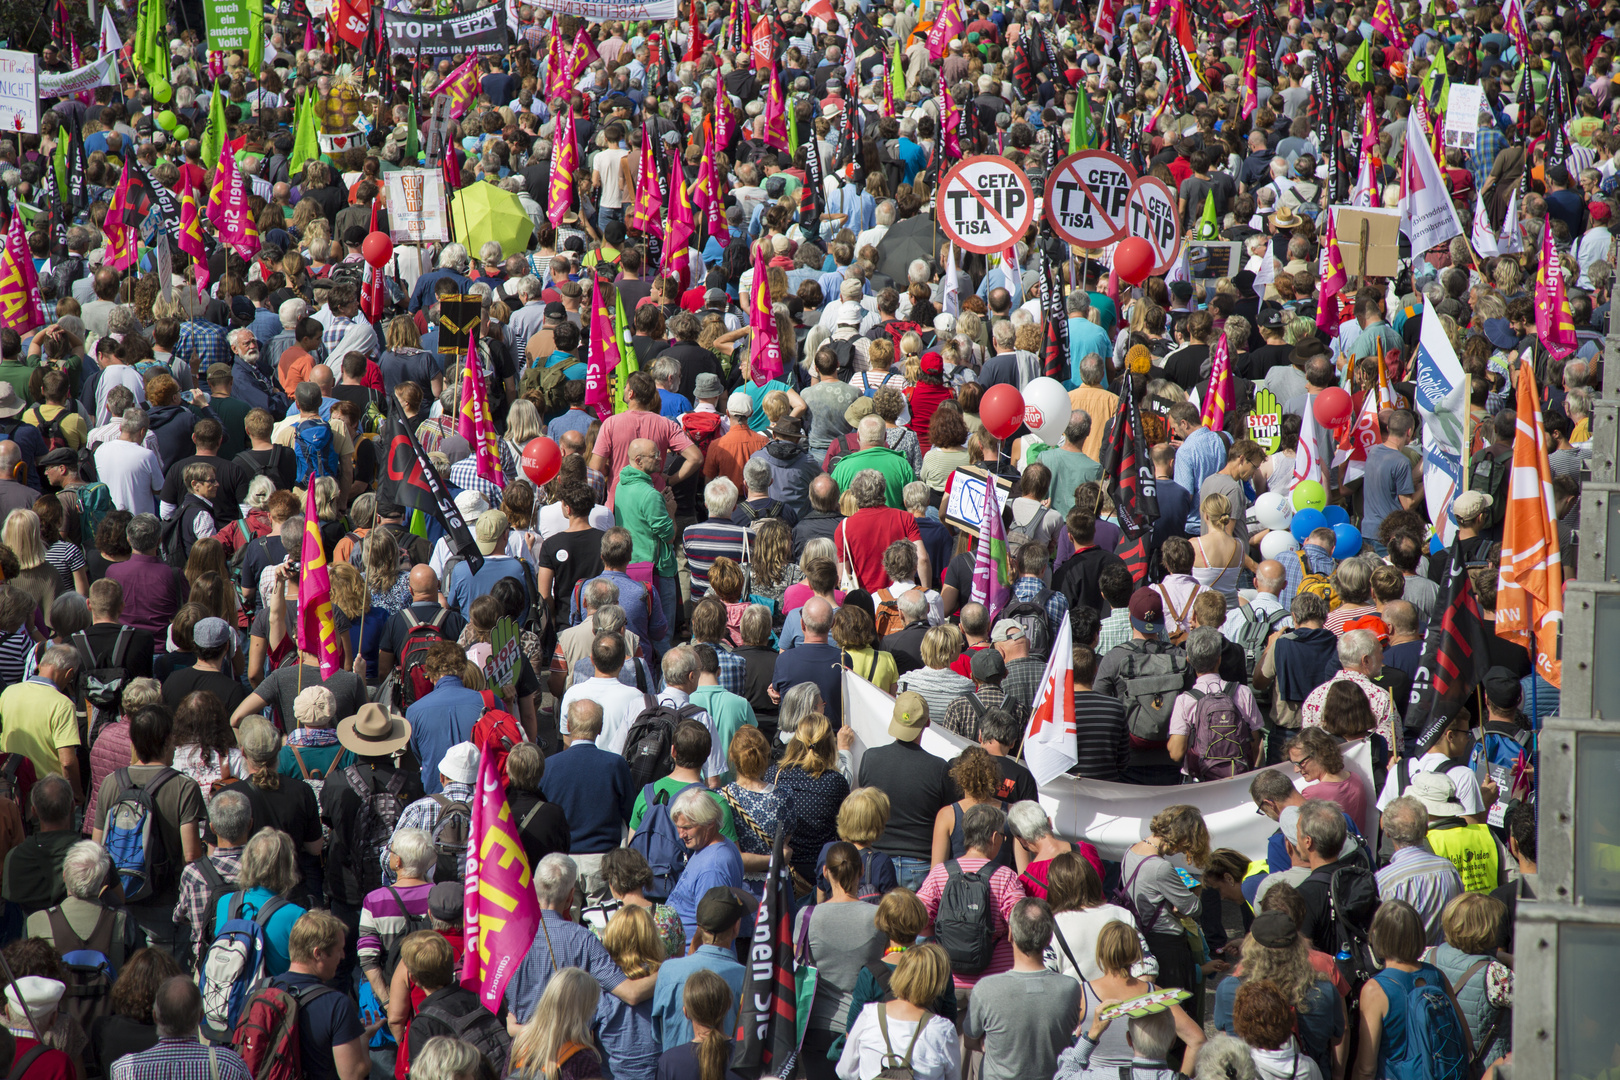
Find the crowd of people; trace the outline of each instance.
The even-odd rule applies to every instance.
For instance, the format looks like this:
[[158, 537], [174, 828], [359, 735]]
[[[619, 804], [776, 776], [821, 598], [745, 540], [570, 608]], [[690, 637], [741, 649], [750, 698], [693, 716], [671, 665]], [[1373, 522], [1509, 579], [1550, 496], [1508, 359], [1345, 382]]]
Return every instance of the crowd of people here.
[[[356, 47], [300, 1], [266, 6], [261, 49], [211, 52], [202, 4], [184, 0], [154, 29], [147, 12], [53, 13], [38, 72], [67, 75], [85, 42], [122, 35], [114, 85], [41, 100], [38, 132], [0, 138], [0, 179], [37, 291], [0, 315], [0, 970], [6, 981], [0, 1060], [11, 1080], [299, 1080], [722, 1080], [740, 1073], [749, 946], [768, 886], [790, 897], [803, 1029], [795, 1074], [817, 1078], [1355, 1080], [1511, 1073], [1514, 909], [1536, 895], [1535, 733], [1559, 700], [1531, 648], [1493, 631], [1515, 444], [1540, 422], [1566, 579], [1570, 577], [1615, 265], [1617, 7], [1163, 3], [694, 4], [670, 22], [586, 21], [515, 5], [505, 48], [469, 60]], [[1100, 144], [1174, 190], [1185, 238], [1235, 243], [1234, 272], [1196, 279], [1189, 263], [1131, 287], [1101, 251], [1071, 249], [1037, 221], [1002, 254], [971, 255], [939, 239], [933, 195], [956, 158], [997, 154], [1041, 188], [1059, 157]], [[542, 914], [495, 1010], [461, 981], [474, 788], [493, 753]], [[1426, 251], [1393, 241], [1393, 275], [1327, 273], [1331, 204], [1404, 206], [1403, 155], [1441, 125], [1447, 83], [1482, 88], [1472, 139], [1439, 155], [1463, 236]], [[1050, 665], [1073, 668], [1073, 779], [1167, 788], [1139, 843], [1117, 851], [1059, 832], [1020, 753]], [[388, 173], [417, 167], [514, 196], [528, 220], [516, 244], [462, 237], [424, 247], [421, 273], [368, 262], [366, 238], [387, 227]], [[1420, 328], [1437, 320], [1467, 375], [1465, 488], [1436, 513], [1419, 409]], [[1476, 699], [1438, 724], [1408, 712], [1425, 647], [1461, 575], [1483, 616], [1487, 649]], [[1069, 393], [1061, 438], [980, 418], [991, 388], [1050, 376]], [[1262, 851], [1220, 846], [1197, 803], [1203, 785], [1237, 779], [1275, 830]], [[1315, 434], [1321, 394], [1348, 392], [1354, 417], [1389, 394], [1353, 473]], [[1275, 518], [1314, 459], [1339, 523], [1293, 533]], [[845, 672], [893, 696], [885, 746], [857, 744]], [[127, 227], [194, 192], [199, 250]], [[998, 566], [958, 490], [974, 480], [1002, 491]], [[240, 183], [257, 235], [228, 234], [209, 187]], [[316, 567], [327, 575], [335, 644], [318, 640], [305, 600]], [[664, 215], [709, 184], [716, 197], [687, 238]], [[295, 1016], [296, 1052], [242, 1033]], [[1562, 270], [1565, 307], [1543, 311], [1543, 283]], [[1575, 343], [1553, 354], [1546, 320], [1563, 317]], [[1205, 405], [1230, 373], [1223, 423]]]

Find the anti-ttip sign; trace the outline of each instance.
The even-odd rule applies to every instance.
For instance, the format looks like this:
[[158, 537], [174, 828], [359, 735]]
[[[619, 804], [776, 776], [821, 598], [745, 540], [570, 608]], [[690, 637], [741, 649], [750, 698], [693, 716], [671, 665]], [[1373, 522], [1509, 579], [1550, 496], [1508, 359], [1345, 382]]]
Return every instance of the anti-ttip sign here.
[[507, 28], [505, 14], [500, 6], [492, 6], [471, 14], [441, 18], [425, 18], [393, 11], [384, 11], [384, 27], [390, 48], [396, 52], [414, 56], [419, 52], [424, 57], [447, 56], [464, 57], [469, 54], [503, 54], [507, 47]]

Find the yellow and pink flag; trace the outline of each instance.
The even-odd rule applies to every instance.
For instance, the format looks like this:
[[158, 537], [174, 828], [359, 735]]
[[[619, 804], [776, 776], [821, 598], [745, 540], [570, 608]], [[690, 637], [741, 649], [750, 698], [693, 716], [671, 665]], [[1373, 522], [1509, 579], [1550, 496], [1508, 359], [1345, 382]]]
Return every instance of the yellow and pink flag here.
[[245, 260], [251, 259], [261, 246], [256, 223], [253, 217], [245, 184], [236, 169], [235, 152], [227, 142], [222, 146], [208, 201], [207, 216], [217, 229], [220, 239]]
[[464, 897], [464, 914], [466, 949], [461, 978], [462, 987], [479, 995], [484, 1006], [494, 1012], [500, 1009], [505, 988], [523, 961], [541, 929], [541, 913], [530, 867], [505, 791], [505, 780], [496, 755], [489, 747], [480, 747], [479, 779], [471, 810]]
[[3, 250], [0, 254], [0, 323], [22, 335], [45, 323], [40, 301], [36, 273], [20, 213], [13, 213], [6, 232]]
[[783, 370], [782, 348], [772, 307], [764, 245], [756, 247], [750, 302], [750, 325], [751, 329], [750, 366], [754, 381], [758, 384], [781, 377]]
[[487, 388], [478, 356], [475, 341], [469, 339], [462, 377], [461, 395], [457, 421], [457, 432], [474, 450], [477, 474], [495, 485], [504, 485], [505, 481], [500, 459], [499, 446], [490, 411]]
[[621, 358], [619, 342], [613, 318], [607, 313], [599, 279], [593, 277], [589, 324], [589, 349], [587, 361], [586, 392], [584, 402], [586, 406], [611, 406], [612, 396], [609, 389], [609, 374], [620, 366]]
[[660, 227], [662, 216], [662, 195], [656, 153], [649, 128], [644, 119], [640, 152], [640, 163], [634, 197], [625, 223], [630, 229], [645, 233], [652, 233]]
[[1545, 220], [1540, 263], [1538, 267], [1534, 296], [1536, 333], [1553, 359], [1562, 360], [1574, 352], [1577, 343], [1572, 314], [1566, 291], [1562, 264], [1556, 250], [1551, 232], [1551, 216]]
[[107, 240], [104, 252], [104, 264], [113, 270], [122, 270], [134, 265], [137, 260], [139, 236], [137, 228], [126, 220], [132, 208], [130, 201], [130, 191], [131, 181], [127, 157], [120, 178], [102, 225]]
[[671, 188], [665, 234], [663, 240], [663, 267], [666, 272], [675, 275], [684, 287], [689, 281], [690, 260], [688, 254], [688, 244], [695, 230], [695, 211], [684, 176], [684, 170], [677, 165], [672, 168]]
[[466, 113], [470, 105], [477, 97], [480, 91], [480, 85], [478, 73], [478, 56], [471, 56], [447, 76], [434, 92], [433, 97], [443, 93], [448, 94], [451, 102], [450, 119], [459, 121]]
[[205, 298], [207, 286], [210, 279], [205, 248], [200, 229], [200, 215], [196, 195], [196, 187], [191, 183], [187, 183], [180, 193], [181, 209], [181, 221], [177, 239], [178, 247], [182, 252], [191, 257], [199, 302]]
[[1227, 412], [1235, 407], [1236, 401], [1235, 381], [1231, 370], [1228, 343], [1225, 333], [1219, 333], [1212, 351], [1212, 363], [1209, 381], [1204, 394], [1201, 409], [1201, 424], [1219, 432], [1224, 428]]
[[574, 174], [580, 167], [573, 112], [568, 100], [564, 98], [556, 107], [556, 119], [553, 142], [552, 160], [553, 164], [548, 191], [546, 215], [553, 228], [560, 226], [571, 207], [575, 190]]
[[298, 595], [297, 648], [318, 658], [322, 680], [329, 679], [342, 667], [342, 650], [335, 621], [329, 571], [322, 539], [315, 492], [315, 477], [313, 473], [308, 480], [306, 492], [305, 531], [302, 542]]
[[786, 150], [789, 146], [786, 116], [787, 102], [777, 63], [773, 57], [769, 68], [767, 97], [764, 112], [764, 124], [763, 141], [768, 146]]

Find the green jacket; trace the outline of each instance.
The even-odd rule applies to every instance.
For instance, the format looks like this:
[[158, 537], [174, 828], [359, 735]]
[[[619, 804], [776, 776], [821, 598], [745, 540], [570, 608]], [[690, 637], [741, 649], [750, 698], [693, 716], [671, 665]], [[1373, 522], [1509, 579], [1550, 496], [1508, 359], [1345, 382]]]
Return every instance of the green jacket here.
[[836, 459], [833, 476], [841, 491], [847, 491], [854, 476], [864, 469], [875, 469], [884, 476], [887, 506], [896, 509], [904, 509], [903, 487], [917, 479], [905, 455], [884, 446], [864, 449], [843, 455]]
[[653, 486], [650, 476], [642, 470], [627, 466], [619, 474], [614, 513], [616, 523], [630, 532], [633, 539], [632, 562], [651, 562], [656, 575], [674, 577], [677, 571], [674, 549], [675, 526], [664, 502], [663, 494]]

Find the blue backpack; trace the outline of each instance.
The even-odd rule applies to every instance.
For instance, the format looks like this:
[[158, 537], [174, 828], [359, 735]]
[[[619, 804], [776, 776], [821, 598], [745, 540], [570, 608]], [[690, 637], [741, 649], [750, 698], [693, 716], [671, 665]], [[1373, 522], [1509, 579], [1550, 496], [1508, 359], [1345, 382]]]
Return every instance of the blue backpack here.
[[231, 894], [225, 920], [218, 928], [199, 968], [198, 980], [203, 1006], [202, 1029], [209, 1042], [228, 1045], [239, 1023], [247, 999], [265, 975], [266, 931], [271, 917], [288, 902], [279, 897], [271, 897], [249, 918], [242, 917], [246, 893], [244, 889]]
[[1377, 980], [1389, 1000], [1389, 1009], [1404, 1009], [1405, 1037], [1401, 1045], [1385, 1062], [1385, 1075], [1391, 1080], [1471, 1080], [1475, 1075], [1468, 1052], [1467, 1033], [1443, 983], [1419, 983], [1402, 992], [1380, 974]]
[[127, 902], [138, 903], [164, 891], [168, 884], [173, 870], [157, 821], [154, 800], [160, 788], [179, 773], [166, 767], [144, 785], [135, 783], [127, 766], [115, 772], [119, 794], [107, 809], [104, 845], [120, 877]]
[[339, 472], [339, 457], [335, 448], [332, 430], [329, 423], [319, 418], [301, 420], [296, 426], [293, 439], [297, 464], [296, 481], [297, 485], [305, 485], [311, 475], [337, 477]]
[[627, 846], [645, 856], [653, 877], [652, 883], [643, 890], [646, 898], [659, 902], [666, 900], [676, 885], [687, 861], [688, 852], [669, 814], [670, 795], [656, 791], [651, 783], [643, 788], [642, 795], [646, 808], [642, 821]]

